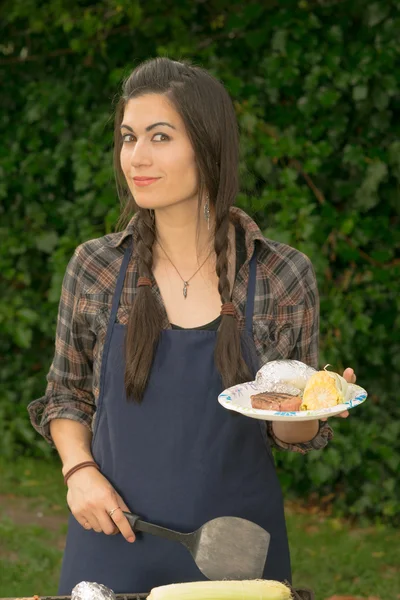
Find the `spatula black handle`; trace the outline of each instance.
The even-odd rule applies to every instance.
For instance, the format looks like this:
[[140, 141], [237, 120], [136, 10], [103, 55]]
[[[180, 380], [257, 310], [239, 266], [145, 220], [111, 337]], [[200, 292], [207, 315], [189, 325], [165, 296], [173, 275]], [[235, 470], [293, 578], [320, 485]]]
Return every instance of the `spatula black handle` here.
[[177, 541], [182, 543], [189, 548], [190, 546], [190, 539], [194, 534], [191, 533], [187, 534], [182, 533], [172, 530], [141, 520], [140, 516], [127, 512], [123, 512], [130, 524], [134, 532], [138, 531], [165, 538], [173, 541]]

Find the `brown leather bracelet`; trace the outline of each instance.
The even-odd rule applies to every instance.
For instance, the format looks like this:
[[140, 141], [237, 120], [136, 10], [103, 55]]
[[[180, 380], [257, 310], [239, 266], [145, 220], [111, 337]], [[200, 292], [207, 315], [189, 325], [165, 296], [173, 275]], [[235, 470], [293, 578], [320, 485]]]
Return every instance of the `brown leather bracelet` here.
[[92, 461], [86, 461], [79, 463], [70, 469], [64, 476], [64, 482], [66, 486], [69, 477], [77, 471], [83, 468], [91, 466], [96, 468], [96, 469], [100, 470], [100, 469], [96, 462]]

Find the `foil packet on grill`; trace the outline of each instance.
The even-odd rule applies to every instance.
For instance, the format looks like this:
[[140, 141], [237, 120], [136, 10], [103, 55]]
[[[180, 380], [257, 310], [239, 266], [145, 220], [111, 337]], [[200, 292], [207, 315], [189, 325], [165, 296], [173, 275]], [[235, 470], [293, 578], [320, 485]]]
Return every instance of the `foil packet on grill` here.
[[299, 361], [293, 360], [276, 360], [267, 363], [257, 372], [255, 382], [258, 389], [262, 392], [270, 392], [288, 394], [295, 396], [302, 396], [304, 390], [307, 382], [312, 375], [317, 372], [315, 369]]
[[93, 582], [82, 581], [75, 586], [72, 591], [71, 596], [71, 600], [116, 600], [116, 596], [112, 590], [102, 584], [97, 583]]

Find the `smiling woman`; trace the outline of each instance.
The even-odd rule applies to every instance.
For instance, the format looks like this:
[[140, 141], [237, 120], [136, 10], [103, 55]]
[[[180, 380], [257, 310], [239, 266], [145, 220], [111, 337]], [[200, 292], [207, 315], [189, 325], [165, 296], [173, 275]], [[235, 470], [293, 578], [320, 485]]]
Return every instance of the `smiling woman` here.
[[[122, 202], [126, 202], [124, 214], [139, 210], [138, 233], [145, 246], [138, 242], [140, 276], [149, 279], [154, 274], [171, 322], [184, 326], [197, 325], [216, 319], [222, 305], [230, 303], [233, 280], [234, 227], [230, 222], [229, 210], [236, 197], [238, 185], [238, 128], [231, 100], [223, 86], [203, 69], [172, 61], [157, 60], [141, 65], [125, 82], [123, 95], [116, 111], [115, 130], [115, 166]], [[160, 311], [154, 295], [144, 285], [139, 291], [128, 326], [126, 343], [127, 359], [125, 381], [127, 396], [142, 399], [161, 328], [159, 322]], [[215, 351], [216, 362], [225, 383], [249, 380], [251, 375], [241, 353], [239, 332], [235, 319], [222, 315]], [[183, 282], [183, 301], [171, 288], [171, 277], [178, 275]], [[199, 217], [202, 211], [207, 217], [207, 227]], [[210, 235], [210, 220], [214, 226], [215, 240]], [[152, 71], [155, 67], [161, 69], [155, 78]], [[144, 314], [153, 316], [147, 323], [143, 319]], [[186, 276], [191, 271], [197, 278]]]
[[[161, 178], [159, 177], [155, 177], [148, 175], [130, 177], [130, 173], [131, 167], [129, 163], [130, 158], [127, 152], [121, 153], [121, 163], [128, 185], [131, 180], [133, 180], [137, 186], [147, 186]], [[128, 144], [134, 142], [134, 140], [128, 138], [135, 138], [134, 131], [129, 125], [123, 123], [121, 126], [121, 133], [123, 141], [123, 150], [127, 143]], [[150, 136], [152, 142], [167, 142], [172, 139], [166, 133], [159, 132]], [[157, 127], [161, 128], [168, 127], [176, 129], [174, 126], [166, 122], [158, 122], [146, 127], [145, 131], [149, 132], [153, 130]], [[129, 130], [131, 134], [124, 133], [124, 130]], [[157, 140], [156, 137], [163, 138]], [[154, 98], [149, 99], [154, 101]]]
[[[158, 94], [147, 94], [131, 99], [127, 103], [124, 110], [123, 122], [120, 127], [122, 139], [120, 163], [126, 181], [137, 205], [142, 208], [156, 209], [173, 205], [181, 199], [197, 203], [197, 173], [194, 152], [181, 117], [166, 97]], [[157, 182], [148, 193], [142, 193], [136, 188], [149, 186]]]
[[281, 491], [270, 446], [303, 453], [326, 446], [332, 434], [329, 424], [311, 421], [276, 430], [273, 424], [234, 415], [220, 406], [218, 396], [224, 388], [253, 379], [261, 364], [280, 358], [293, 358], [318, 368], [319, 299], [311, 260], [294, 248], [265, 238], [253, 219], [234, 206], [239, 190], [239, 132], [233, 102], [222, 84], [202, 68], [162, 57], [140, 64], [125, 81], [115, 115], [114, 165], [122, 209], [117, 232], [80, 245], [69, 263], [63, 283], [56, 337], [56, 351], [45, 396], [30, 404], [32, 424], [59, 450], [68, 491], [67, 499], [71, 512], [59, 590], [65, 596], [82, 579], [106, 584], [117, 592], [148, 591], [157, 585], [205, 579], [183, 546], [145, 534], [136, 540], [123, 511], [132, 510], [146, 520], [187, 533], [216, 517], [229, 515], [249, 519], [271, 533], [271, 544], [263, 572], [264, 579], [291, 580], [291, 567]]

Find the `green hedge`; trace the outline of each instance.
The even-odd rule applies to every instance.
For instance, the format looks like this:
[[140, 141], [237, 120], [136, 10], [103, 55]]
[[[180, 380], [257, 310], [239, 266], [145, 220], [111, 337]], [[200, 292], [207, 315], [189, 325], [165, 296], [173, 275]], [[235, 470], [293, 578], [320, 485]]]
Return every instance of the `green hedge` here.
[[280, 476], [287, 494], [333, 498], [336, 509], [342, 513], [396, 521], [400, 513], [400, 490], [396, 479], [400, 464], [400, 403], [396, 402], [400, 381], [400, 271], [399, 246], [400, 168], [399, 101], [400, 16], [398, 3], [384, 0], [254, 2], [182, 0], [178, 3], [165, 1], [109, 0], [102, 2], [70, 0], [5, 0], [0, 10], [0, 76], [2, 83], [0, 166], [1, 221], [0, 226], [0, 353], [0, 451], [11, 458], [20, 453], [48, 455], [50, 451], [29, 425], [26, 408], [29, 401], [43, 394], [54, 345], [55, 326], [61, 282], [67, 262], [78, 244], [113, 230], [119, 211], [111, 169], [112, 111], [121, 80], [140, 60], [157, 55], [191, 59], [222, 79], [234, 99], [242, 134], [241, 193], [237, 203], [256, 219], [267, 236], [294, 246], [309, 255], [317, 272], [321, 297], [321, 366], [330, 363], [338, 370], [352, 365], [370, 398], [346, 420], [334, 419], [335, 439], [324, 452], [301, 455], [277, 453]]

